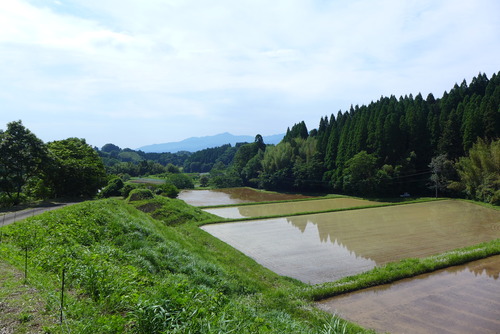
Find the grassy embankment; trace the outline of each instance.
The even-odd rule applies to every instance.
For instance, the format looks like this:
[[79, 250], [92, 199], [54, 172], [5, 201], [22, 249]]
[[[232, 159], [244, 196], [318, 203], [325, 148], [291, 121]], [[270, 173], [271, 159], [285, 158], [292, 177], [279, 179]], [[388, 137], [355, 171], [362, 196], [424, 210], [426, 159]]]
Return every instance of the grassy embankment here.
[[[0, 257], [23, 269], [25, 250], [28, 250], [28, 284], [39, 292], [45, 303], [43, 314], [54, 319], [59, 312], [59, 296], [62, 267], [66, 273], [66, 299], [64, 309], [64, 326], [45, 324], [44, 331], [52, 334], [69, 330], [80, 333], [149, 333], [224, 332], [247, 333], [333, 333], [344, 329], [355, 334], [363, 329], [335, 318], [329, 318], [311, 306], [311, 301], [404, 278], [500, 253], [499, 240], [423, 259], [408, 259], [377, 268], [365, 273], [330, 283], [309, 286], [298, 281], [278, 276], [197, 227], [220, 219], [187, 205], [180, 201], [157, 197], [153, 199], [133, 202], [129, 205], [119, 200], [105, 200], [84, 203], [49, 213], [3, 228], [3, 239], [0, 245]], [[28, 326], [34, 317], [20, 313], [14, 317]]]
[[[65, 274], [64, 326], [43, 323], [43, 331], [50, 333], [74, 332], [79, 333], [231, 333], [333, 333], [346, 327], [348, 332], [359, 332], [361, 328], [327, 316], [312, 307], [310, 302], [303, 298], [304, 283], [281, 277], [262, 267], [249, 258], [198, 228], [197, 223], [214, 219], [214, 217], [180, 201], [157, 197], [155, 199], [132, 202], [133, 206], [114, 199], [86, 202], [40, 215], [3, 228], [3, 237], [0, 246], [0, 261], [11, 263], [22, 270], [26, 252], [28, 256], [28, 286], [37, 290], [45, 304], [42, 312], [55, 320], [59, 314], [61, 282], [63, 269]], [[15, 315], [18, 319], [23, 318], [29, 327], [31, 318]]]

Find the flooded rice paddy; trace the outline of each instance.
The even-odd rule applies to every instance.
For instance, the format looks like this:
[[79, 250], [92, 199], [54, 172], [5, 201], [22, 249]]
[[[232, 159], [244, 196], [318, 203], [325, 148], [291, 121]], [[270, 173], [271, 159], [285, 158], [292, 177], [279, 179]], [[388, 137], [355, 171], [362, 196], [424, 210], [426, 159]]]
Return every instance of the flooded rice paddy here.
[[252, 202], [257, 202], [274, 201], [310, 198], [311, 197], [298, 194], [288, 194], [265, 192], [249, 188], [228, 188], [226, 189], [204, 190], [184, 190], [180, 192], [178, 198], [185, 201], [188, 204], [195, 206], [201, 206], [224, 205], [236, 204]]
[[318, 307], [364, 326], [381, 332], [402, 333], [500, 333], [500, 255], [458, 266], [452, 267], [390, 284], [372, 288], [328, 299], [318, 303]]
[[331, 199], [324, 199], [293, 202], [262, 204], [234, 207], [230, 207], [206, 209], [204, 210], [208, 212], [224, 218], [236, 218], [257, 217], [277, 215], [284, 215], [305, 212], [324, 211], [338, 209], [361, 206], [376, 205], [381, 203], [376, 202], [351, 198], [333, 198]]
[[410, 257], [424, 257], [454, 249], [500, 238], [500, 211], [487, 208], [463, 201], [446, 200], [441, 201], [338, 212], [259, 220], [247, 222], [206, 225], [203, 229], [251, 257], [264, 266], [279, 274], [295, 278], [307, 283], [315, 284], [335, 280], [371, 269], [376, 266]]

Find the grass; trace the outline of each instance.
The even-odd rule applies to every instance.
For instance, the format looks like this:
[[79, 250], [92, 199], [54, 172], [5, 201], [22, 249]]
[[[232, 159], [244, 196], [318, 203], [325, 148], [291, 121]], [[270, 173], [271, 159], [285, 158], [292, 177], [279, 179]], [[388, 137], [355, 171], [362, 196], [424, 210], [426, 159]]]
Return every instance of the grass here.
[[[263, 267], [250, 258], [202, 230], [198, 226], [221, 219], [180, 201], [157, 196], [152, 199], [129, 202], [113, 199], [86, 202], [47, 213], [1, 228], [3, 236], [0, 246], [0, 274], [2, 305], [19, 305], [11, 312], [0, 312], [0, 321], [7, 322], [14, 333], [27, 333], [34, 323], [39, 332], [54, 333], [255, 333], [361, 333], [368, 332], [354, 324], [315, 309], [313, 301], [351, 291], [385, 283], [500, 253], [500, 240], [469, 247], [422, 259], [408, 259], [376, 268], [368, 272], [334, 282], [311, 286], [290, 278], [282, 277]], [[64, 267], [66, 274], [66, 284], [63, 326], [57, 323], [61, 282], [61, 272]], [[28, 250], [28, 285], [21, 284], [25, 250]], [[35, 301], [27, 300], [32, 295], [40, 296]]]
[[45, 312], [45, 303], [42, 296], [37, 289], [30, 285], [24, 283], [24, 276], [22, 272], [4, 261], [0, 261], [0, 332], [5, 333], [13, 333], [43, 332], [58, 321], [49, 312]]
[[[4, 238], [0, 246], [1, 263], [9, 262], [21, 269], [24, 265], [24, 250], [28, 249], [29, 284], [37, 289], [43, 297], [45, 311], [52, 317], [57, 317], [62, 267], [66, 273], [66, 288], [63, 326], [53, 325], [45, 329], [51, 333], [71, 332], [80, 333], [210, 333], [326, 333], [334, 318], [314, 309], [301, 295], [305, 285], [297, 281], [281, 277], [259, 265], [254, 261], [198, 228], [197, 224], [202, 221], [211, 220], [212, 216], [192, 207], [186, 208], [184, 202], [163, 198], [156, 198], [149, 201], [139, 201], [133, 205], [142, 208], [150, 206], [153, 210], [145, 213], [122, 201], [111, 199], [83, 203], [43, 214], [3, 228]], [[33, 321], [29, 314], [18, 312], [17, 319], [20, 324]], [[180, 212], [187, 210], [182, 222], [168, 215], [176, 209]], [[336, 320], [350, 332], [363, 331], [355, 325]]]
[[464, 264], [476, 260], [500, 254], [500, 238], [492, 241], [468, 247], [456, 249], [448, 252], [424, 258], [411, 258], [387, 264], [357, 275], [344, 278], [334, 282], [329, 282], [306, 288], [304, 291], [306, 298], [313, 300], [319, 300], [358, 290], [383, 284], [391, 283], [401, 279], [412, 277], [452, 266]]

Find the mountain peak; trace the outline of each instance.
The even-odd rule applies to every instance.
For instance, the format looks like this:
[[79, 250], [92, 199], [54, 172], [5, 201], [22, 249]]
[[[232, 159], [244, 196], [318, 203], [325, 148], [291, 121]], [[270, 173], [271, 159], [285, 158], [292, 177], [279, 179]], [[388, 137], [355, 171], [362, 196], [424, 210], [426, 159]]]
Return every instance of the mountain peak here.
[[[233, 146], [237, 143], [248, 142], [254, 142], [255, 136], [238, 135], [234, 135], [228, 132], [224, 132], [213, 136], [195, 137], [191, 137], [178, 142], [173, 142], [148, 145], [139, 148], [137, 149], [147, 153], [163, 153], [167, 152], [174, 153], [181, 151], [195, 152], [203, 149], [216, 147], [228, 144]], [[279, 135], [263, 136], [264, 142], [267, 144], [278, 144], [283, 138], [285, 134], [277, 134]]]

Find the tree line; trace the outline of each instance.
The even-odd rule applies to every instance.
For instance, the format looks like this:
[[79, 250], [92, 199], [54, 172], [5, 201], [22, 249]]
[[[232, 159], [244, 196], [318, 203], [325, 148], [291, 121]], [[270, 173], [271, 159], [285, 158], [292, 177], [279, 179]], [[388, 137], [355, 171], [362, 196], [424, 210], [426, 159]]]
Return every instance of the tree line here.
[[[321, 118], [317, 129], [309, 131], [303, 121], [288, 129], [282, 142], [275, 146], [266, 146], [256, 149], [256, 143], [243, 145], [237, 150], [233, 163], [223, 169], [218, 166], [211, 172], [214, 178], [223, 179], [222, 175], [226, 175], [224, 186], [240, 184], [275, 190], [312, 191], [331, 191], [364, 196], [397, 196], [404, 193], [419, 195], [429, 195], [438, 190], [440, 194], [460, 196], [467, 187], [459, 182], [468, 172], [462, 158], [468, 156], [470, 150], [488, 152], [490, 161], [495, 161], [493, 156], [498, 148], [496, 142], [500, 135], [500, 72], [489, 78], [481, 73], [468, 84], [465, 80], [437, 99], [431, 93], [424, 99], [422, 95], [399, 97], [383, 97], [369, 105], [351, 106], [350, 110]], [[498, 182], [486, 181], [489, 195], [482, 200], [493, 201], [500, 198]], [[498, 179], [500, 165], [497, 158], [493, 175], [489, 178]], [[469, 189], [467, 195], [475, 197]]]
[[72, 196], [93, 196], [109, 181], [109, 175], [118, 175], [125, 180], [132, 176], [155, 175], [169, 176], [175, 186], [192, 188], [192, 182], [187, 187], [179, 172], [210, 173], [209, 179], [203, 178], [203, 183], [216, 187], [250, 186], [271, 190], [321, 192], [334, 192], [365, 196], [397, 196], [401, 194], [463, 196], [496, 203], [500, 201], [500, 144], [500, 72], [489, 78], [481, 73], [468, 84], [465, 80], [438, 99], [431, 93], [424, 99], [422, 95], [399, 97], [383, 97], [369, 105], [353, 106], [347, 111], [320, 118], [318, 128], [309, 131], [303, 121], [287, 129], [285, 137], [278, 145], [266, 145], [259, 134], [253, 143], [228, 144], [195, 152], [159, 153], [147, 153], [106, 143], [101, 149], [90, 147], [84, 139], [70, 138], [45, 144], [18, 121], [9, 123], [5, 131], [0, 131], [0, 203], [19, 203], [26, 195], [41, 198]]
[[72, 138], [45, 143], [23, 125], [21, 121], [9, 122], [5, 131], [0, 130], [0, 206], [17, 205], [29, 197], [38, 198], [77, 197], [92, 197], [107, 181], [106, 171], [102, 162], [97, 153], [84, 139]]

